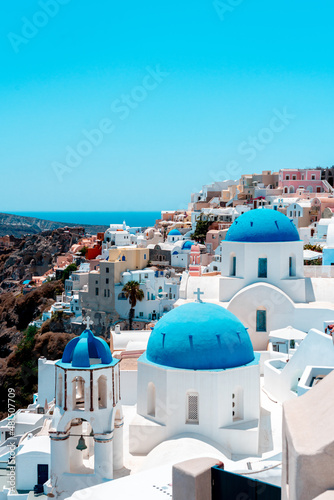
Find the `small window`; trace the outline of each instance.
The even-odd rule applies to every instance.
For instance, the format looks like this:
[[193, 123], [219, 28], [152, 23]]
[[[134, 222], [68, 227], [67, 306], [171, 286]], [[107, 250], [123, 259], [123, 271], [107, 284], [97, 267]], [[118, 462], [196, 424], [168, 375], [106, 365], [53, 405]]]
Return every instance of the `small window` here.
[[139, 312], [139, 317], [143, 317], [143, 312]]
[[187, 393], [187, 418], [186, 423], [197, 424], [199, 423], [198, 406], [198, 393], [194, 392], [190, 392], [192, 393]]
[[230, 276], [236, 276], [236, 257], [235, 255], [231, 255], [230, 262]]
[[151, 381], [148, 385], [147, 398], [147, 414], [151, 416], [155, 417], [156, 411], [156, 391], [155, 386]]
[[258, 261], [258, 277], [261, 278], [267, 278], [267, 258], [259, 258]]
[[313, 174], [311, 177], [311, 180], [315, 180], [316, 178], [317, 177]]
[[296, 180], [296, 175], [293, 175], [292, 178], [292, 180]]
[[106, 376], [102, 375], [101, 375], [98, 380], [98, 405], [100, 409], [107, 408], [107, 380]]
[[99, 294], [99, 289], [97, 286], [95, 289], [95, 295], [98, 296]]
[[288, 180], [290, 180], [290, 176], [288, 175], [286, 175], [285, 179]]
[[266, 318], [266, 310], [262, 309], [256, 311], [256, 331], [259, 332], [265, 332], [267, 331]]
[[106, 284], [109, 284], [109, 278], [106, 278]]
[[144, 260], [148, 259], [147, 258], [147, 254], [145, 252], [144, 256]]
[[292, 277], [296, 276], [296, 266], [295, 257], [291, 256], [289, 258], [289, 276]]
[[109, 267], [106, 267], [106, 273], [109, 273]]

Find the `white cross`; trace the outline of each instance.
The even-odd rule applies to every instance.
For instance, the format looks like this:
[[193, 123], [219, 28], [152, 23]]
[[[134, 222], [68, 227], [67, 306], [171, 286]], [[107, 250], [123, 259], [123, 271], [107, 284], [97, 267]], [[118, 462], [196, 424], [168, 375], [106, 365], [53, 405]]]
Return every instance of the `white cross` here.
[[203, 302], [202, 301], [200, 297], [200, 295], [202, 295], [203, 294], [204, 296], [204, 292], [201, 292], [200, 288], [197, 288], [197, 291], [193, 293], [195, 294], [193, 295], [197, 295], [197, 300], [195, 301], [199, 302]]
[[83, 324], [86, 324], [87, 325], [87, 329], [90, 329], [90, 325], [93, 325], [93, 321], [91, 320], [90, 316], [87, 316], [86, 319], [83, 320]]

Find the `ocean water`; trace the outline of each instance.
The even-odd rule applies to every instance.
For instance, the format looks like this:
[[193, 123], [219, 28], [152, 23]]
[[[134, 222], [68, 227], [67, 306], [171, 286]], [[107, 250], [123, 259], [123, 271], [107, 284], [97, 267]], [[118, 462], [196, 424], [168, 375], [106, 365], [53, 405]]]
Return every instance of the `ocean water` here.
[[157, 211], [151, 212], [119, 212], [113, 211], [115, 212], [15, 212], [16, 215], [19, 215], [38, 218], [58, 222], [81, 224], [99, 225], [122, 224], [124, 220], [128, 226], [134, 227], [138, 226], [145, 227], [154, 225], [155, 221], [161, 217], [161, 212]]

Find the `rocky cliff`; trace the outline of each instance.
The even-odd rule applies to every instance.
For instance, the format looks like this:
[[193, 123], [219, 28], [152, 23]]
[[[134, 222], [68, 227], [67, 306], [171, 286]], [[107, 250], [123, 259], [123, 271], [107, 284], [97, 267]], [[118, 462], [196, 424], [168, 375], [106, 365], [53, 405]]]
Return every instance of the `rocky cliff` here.
[[56, 263], [56, 259], [60, 254], [68, 252], [72, 245], [78, 241], [78, 235], [70, 231], [72, 230], [56, 229], [52, 231], [45, 231], [39, 234], [26, 236], [17, 242], [13, 248], [3, 250], [0, 256], [0, 294], [7, 290], [14, 285], [13, 281], [20, 280], [30, 280], [34, 276], [38, 276], [42, 275]]
[[107, 226], [101, 225], [92, 226], [90, 225], [78, 224], [59, 222], [55, 222], [37, 218], [4, 213], [0, 213], [0, 236], [11, 235], [18, 237], [21, 237], [30, 234], [38, 234], [46, 230], [52, 230], [65, 227], [66, 226], [70, 228], [79, 226], [84, 228], [87, 234], [95, 234], [98, 232], [104, 232], [107, 228]]

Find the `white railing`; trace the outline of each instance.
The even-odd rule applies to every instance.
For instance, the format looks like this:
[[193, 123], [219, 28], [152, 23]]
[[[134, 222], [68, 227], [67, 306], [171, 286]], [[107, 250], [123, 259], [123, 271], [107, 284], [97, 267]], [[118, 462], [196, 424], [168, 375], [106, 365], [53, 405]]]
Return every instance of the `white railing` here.
[[334, 189], [333, 188], [328, 182], [327, 180], [323, 180], [323, 184], [327, 189], [329, 193], [333, 193]]
[[330, 278], [334, 278], [334, 266], [322, 265], [318, 265], [320, 266], [304, 266], [304, 276], [307, 277], [315, 277]]

